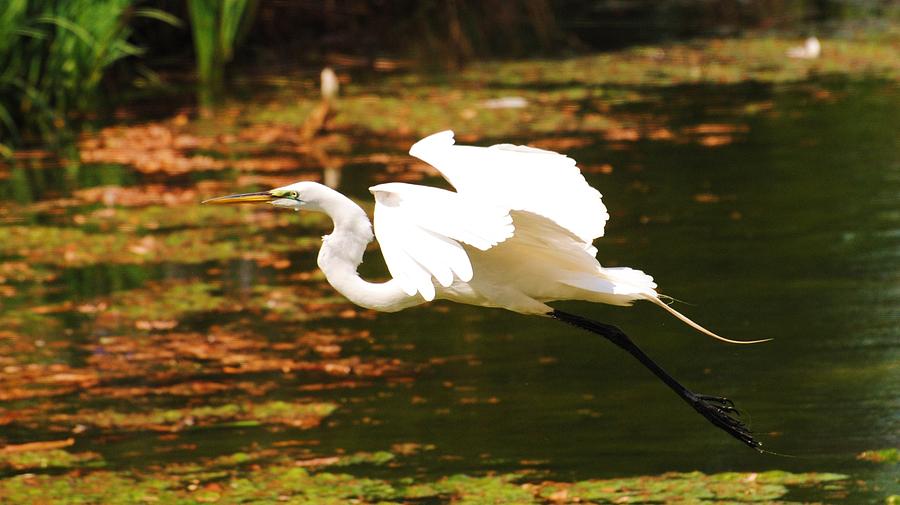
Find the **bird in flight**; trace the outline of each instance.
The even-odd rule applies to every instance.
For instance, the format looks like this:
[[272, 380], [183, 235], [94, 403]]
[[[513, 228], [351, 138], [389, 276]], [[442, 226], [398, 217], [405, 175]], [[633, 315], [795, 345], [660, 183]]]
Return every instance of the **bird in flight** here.
[[[267, 191], [231, 195], [205, 200], [206, 205], [263, 202], [282, 208], [323, 212], [334, 222], [333, 232], [324, 237], [317, 261], [331, 286], [357, 305], [380, 311], [393, 312], [439, 299], [480, 306], [502, 308], [523, 314], [548, 317], [600, 335], [632, 355], [708, 421], [755, 450], [761, 448], [729, 399], [692, 392], [667, 373], [618, 328], [550, 307], [549, 301], [580, 300], [627, 306], [640, 299], [653, 302], [696, 330], [731, 343], [757, 343], [728, 340], [709, 331], [661, 301], [652, 277], [637, 269], [604, 267], [597, 261], [593, 240], [602, 236], [609, 215], [598, 191], [587, 183], [573, 159], [557, 153], [536, 148], [506, 144], [483, 147], [455, 145], [452, 130], [425, 137], [411, 147], [410, 154], [434, 166], [457, 191], [403, 183], [384, 183], [369, 188], [375, 197], [374, 230], [364, 210], [343, 194], [316, 182], [304, 181]], [[376, 237], [392, 279], [381, 283], [366, 282], [357, 272], [366, 247]]]

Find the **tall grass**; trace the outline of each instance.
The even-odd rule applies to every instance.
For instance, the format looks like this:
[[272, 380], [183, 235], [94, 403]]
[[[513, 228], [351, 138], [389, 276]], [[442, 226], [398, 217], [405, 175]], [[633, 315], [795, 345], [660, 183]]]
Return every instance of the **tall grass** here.
[[224, 83], [224, 67], [233, 57], [235, 44], [242, 33], [242, 28], [248, 25], [248, 21], [256, 11], [258, 0], [188, 0], [188, 8], [191, 21], [199, 85], [198, 90], [198, 98], [202, 109], [209, 111], [221, 96]]
[[70, 120], [93, 107], [104, 73], [113, 65], [124, 58], [141, 54], [142, 50], [129, 42], [131, 19], [137, 16], [149, 17], [170, 23], [178, 23], [177, 19], [161, 11], [135, 8], [135, 0], [4, 0], [0, 5], [0, 144], [13, 145], [25, 135], [38, 135], [47, 141], [56, 138]]

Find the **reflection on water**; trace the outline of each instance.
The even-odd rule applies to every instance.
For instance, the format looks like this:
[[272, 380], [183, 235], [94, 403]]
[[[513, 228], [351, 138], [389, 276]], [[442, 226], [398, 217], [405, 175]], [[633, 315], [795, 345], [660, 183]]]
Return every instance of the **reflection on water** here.
[[[648, 303], [627, 310], [583, 303], [563, 304], [567, 310], [620, 325], [675, 376], [696, 391], [733, 397], [768, 448], [795, 457], [759, 456], [708, 425], [619, 350], [571, 327], [498, 311], [442, 303], [384, 315], [354, 311], [326, 286], [315, 268], [316, 238], [328, 230], [319, 218], [265, 209], [209, 210], [159, 200], [132, 207], [72, 197], [80, 189], [111, 184], [142, 189], [158, 184], [202, 193], [229, 186], [208, 178], [148, 176], [118, 165], [13, 169], [1, 181], [4, 327], [0, 341], [7, 390], [0, 406], [1, 438], [11, 443], [66, 437], [75, 428], [78, 447], [100, 453], [112, 469], [190, 460], [195, 454], [222, 455], [262, 447], [299, 447], [309, 456], [388, 450], [394, 444], [421, 444], [435, 447], [412, 455], [383, 475], [440, 475], [540, 468], [549, 478], [569, 479], [701, 470], [705, 472], [786, 469], [843, 472], [884, 487], [894, 484], [893, 468], [855, 460], [855, 454], [899, 444], [900, 154], [895, 135], [900, 131], [900, 100], [893, 82], [832, 79], [783, 85], [681, 86], [650, 91], [646, 103], [624, 105], [614, 112], [638, 117], [649, 110], [666, 122], [637, 142], [588, 137], [564, 149], [586, 167], [613, 215], [599, 244], [601, 263], [633, 266], [654, 274], [662, 292], [689, 303], [678, 308], [714, 330], [735, 340], [774, 337], [772, 344], [734, 348], [701, 337]], [[133, 418], [71, 426], [64, 416], [85, 409], [100, 415], [111, 410], [191, 409], [206, 403], [253, 402], [302, 398], [338, 407], [319, 427], [250, 423], [239, 414], [219, 429], [180, 431], [163, 418], [152, 422], [169, 428], [123, 428]], [[365, 201], [381, 166], [322, 163], [331, 182]], [[200, 399], [142, 389], [177, 385], [186, 378]], [[369, 276], [385, 275], [378, 253], [371, 254], [362, 270]], [[194, 426], [225, 411], [189, 411]], [[696, 135], [697, 142], [667, 137], [663, 130]], [[26, 381], [31, 369], [44, 392], [37, 395]], [[147, 346], [169, 352], [145, 356]]]

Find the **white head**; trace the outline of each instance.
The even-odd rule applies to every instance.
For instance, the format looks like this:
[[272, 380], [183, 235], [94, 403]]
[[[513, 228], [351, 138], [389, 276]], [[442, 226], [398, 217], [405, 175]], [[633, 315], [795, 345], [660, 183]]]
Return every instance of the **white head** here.
[[296, 210], [324, 211], [324, 202], [334, 198], [334, 191], [318, 183], [310, 181], [302, 181], [285, 186], [273, 189], [267, 192], [274, 198], [269, 203], [274, 206]]
[[336, 199], [344, 199], [343, 195], [321, 184], [311, 181], [303, 181], [266, 191], [230, 195], [204, 200], [203, 204], [267, 203], [277, 207], [299, 210], [325, 211], [328, 204]]
[[318, 212], [323, 212], [329, 215], [335, 223], [354, 229], [367, 239], [371, 241], [371, 226], [364, 210], [341, 193], [319, 183], [311, 181], [303, 181], [266, 191], [230, 195], [206, 200], [202, 204], [268, 203], [274, 206], [298, 211], [303, 210]]
[[821, 45], [818, 39], [814, 36], [808, 38], [805, 43], [805, 47], [807, 52], [807, 56], [811, 58], [817, 58], [821, 53]]

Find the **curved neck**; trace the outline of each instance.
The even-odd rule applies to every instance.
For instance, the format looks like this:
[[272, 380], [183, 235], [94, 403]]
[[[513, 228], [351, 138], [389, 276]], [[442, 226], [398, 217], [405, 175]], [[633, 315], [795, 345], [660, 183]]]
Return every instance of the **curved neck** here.
[[392, 312], [423, 303], [422, 297], [411, 297], [404, 292], [393, 279], [383, 283], [373, 283], [366, 281], [359, 276], [357, 268], [362, 261], [367, 244], [373, 240], [372, 226], [364, 210], [347, 197], [330, 189], [328, 196], [320, 201], [317, 209], [328, 215], [334, 223], [334, 229], [332, 233], [323, 237], [323, 243], [318, 256], [317, 262], [330, 284], [344, 296], [357, 305], [379, 311]]

